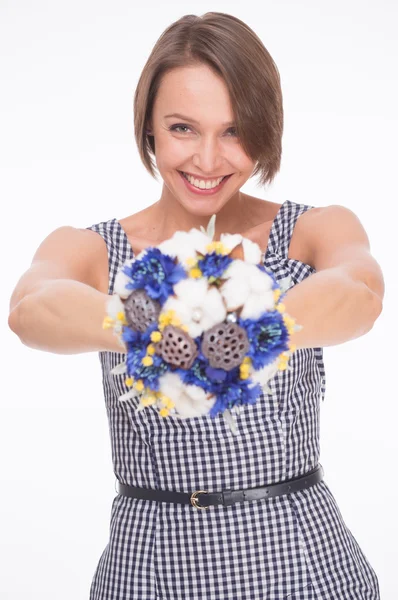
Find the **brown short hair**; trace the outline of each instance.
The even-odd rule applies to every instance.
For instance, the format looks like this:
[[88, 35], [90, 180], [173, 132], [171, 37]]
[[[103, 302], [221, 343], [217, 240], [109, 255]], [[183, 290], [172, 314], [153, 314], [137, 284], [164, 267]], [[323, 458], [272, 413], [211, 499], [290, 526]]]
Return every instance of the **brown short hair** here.
[[172, 69], [205, 64], [224, 80], [229, 92], [240, 143], [244, 151], [256, 164], [251, 177], [260, 174], [259, 185], [271, 183], [280, 168], [282, 150], [281, 145], [283, 129], [283, 105], [279, 71], [271, 56], [257, 35], [241, 20], [231, 15], [218, 12], [209, 12], [201, 16], [185, 15], [166, 28], [157, 41], [142, 71], [134, 94], [134, 119], [135, 137], [142, 162], [154, 179], [156, 166], [152, 158], [155, 153], [154, 138], [146, 133], [151, 119], [154, 102], [163, 76]]

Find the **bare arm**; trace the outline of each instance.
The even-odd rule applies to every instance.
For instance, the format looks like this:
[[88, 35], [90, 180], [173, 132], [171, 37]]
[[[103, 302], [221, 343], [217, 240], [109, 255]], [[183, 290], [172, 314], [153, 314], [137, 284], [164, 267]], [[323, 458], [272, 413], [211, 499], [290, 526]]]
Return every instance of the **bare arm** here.
[[26, 296], [18, 305], [15, 313], [10, 316], [9, 323], [11, 328], [18, 336], [23, 344], [35, 349], [60, 354], [71, 354], [98, 351], [126, 352], [125, 346], [121, 344], [111, 329], [103, 330], [102, 325], [106, 312], [106, 306], [109, 296], [81, 282], [63, 279], [47, 281], [35, 292]]
[[369, 332], [380, 313], [382, 305], [379, 297], [363, 283], [350, 279], [342, 269], [334, 268], [320, 271], [311, 275], [306, 279], [287, 291], [283, 301], [287, 313], [294, 317], [297, 324], [301, 325], [303, 329], [291, 335], [291, 341], [297, 348], [322, 347], [337, 345], [359, 337]]
[[69, 354], [96, 351], [126, 352], [126, 348], [118, 339], [111, 329], [102, 329], [103, 320], [106, 315], [106, 306], [108, 299], [108, 257], [106, 245], [102, 237], [92, 230], [83, 230], [65, 226], [54, 231], [42, 242], [35, 254], [30, 268], [22, 275], [15, 288], [10, 300], [9, 326], [18, 336], [23, 344], [35, 349], [61, 354]]
[[379, 265], [371, 254], [368, 236], [358, 218], [351, 210], [339, 205], [332, 205], [327, 207], [310, 211], [296, 223], [310, 250], [310, 262], [317, 271], [288, 291], [283, 300], [286, 310], [303, 329], [293, 334], [291, 340], [298, 348], [332, 346], [357, 338], [369, 332], [382, 311], [384, 292], [384, 278]]

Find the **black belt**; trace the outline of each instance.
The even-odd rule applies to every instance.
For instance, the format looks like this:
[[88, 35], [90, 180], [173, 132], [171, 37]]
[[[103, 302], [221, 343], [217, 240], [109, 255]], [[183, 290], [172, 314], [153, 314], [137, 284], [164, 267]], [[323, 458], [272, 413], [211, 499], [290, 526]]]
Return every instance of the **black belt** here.
[[[313, 470], [301, 476], [288, 480], [266, 486], [241, 490], [224, 490], [217, 492], [210, 492], [203, 490], [199, 490], [192, 493], [150, 489], [131, 486], [122, 483], [118, 480], [118, 494], [134, 498], [160, 501], [186, 504], [190, 504], [194, 507], [200, 509], [208, 508], [213, 505], [220, 505], [227, 506], [237, 502], [241, 502], [268, 498], [293, 493], [311, 487], [323, 479], [323, 467], [319, 464]], [[198, 505], [198, 494], [206, 494], [200, 500], [202, 504]]]

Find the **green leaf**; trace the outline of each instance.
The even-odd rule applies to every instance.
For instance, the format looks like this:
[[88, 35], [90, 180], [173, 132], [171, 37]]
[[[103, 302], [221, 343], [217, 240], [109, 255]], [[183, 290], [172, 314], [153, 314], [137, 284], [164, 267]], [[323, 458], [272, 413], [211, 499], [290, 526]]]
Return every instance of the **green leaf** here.
[[207, 226], [207, 235], [213, 240], [215, 232], [215, 226], [216, 214], [213, 214], [211, 217]]

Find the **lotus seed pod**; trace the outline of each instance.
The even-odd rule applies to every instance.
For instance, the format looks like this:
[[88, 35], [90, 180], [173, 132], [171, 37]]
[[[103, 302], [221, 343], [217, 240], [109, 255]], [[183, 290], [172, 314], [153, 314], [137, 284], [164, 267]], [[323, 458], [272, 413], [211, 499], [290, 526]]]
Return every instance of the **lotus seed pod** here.
[[164, 361], [173, 366], [189, 370], [198, 354], [198, 350], [195, 342], [188, 333], [177, 327], [172, 325], [167, 325], [164, 329], [162, 339], [155, 344], [156, 352], [162, 357]]
[[128, 325], [133, 329], [143, 332], [152, 324], [157, 321], [160, 313], [161, 307], [159, 302], [149, 297], [145, 290], [141, 289], [138, 289], [133, 291], [125, 301], [124, 306], [125, 314]]
[[249, 348], [249, 343], [246, 332], [244, 329], [235, 323], [227, 322], [216, 325], [204, 333], [201, 348], [204, 355], [208, 359], [211, 366], [216, 368], [220, 368], [228, 371], [240, 365]]

